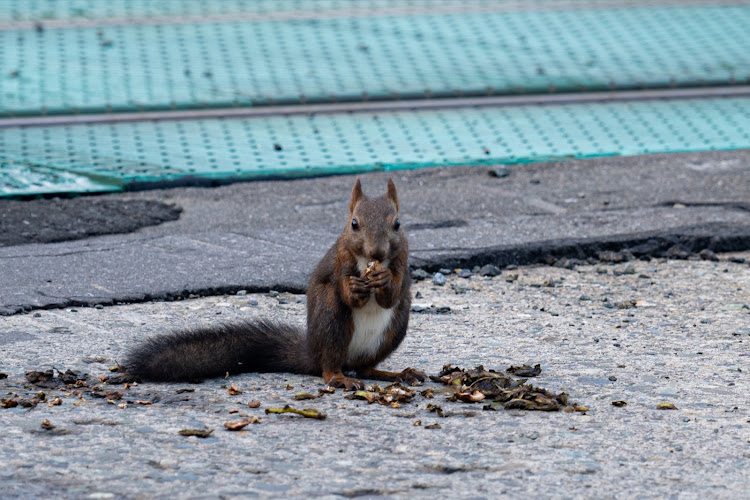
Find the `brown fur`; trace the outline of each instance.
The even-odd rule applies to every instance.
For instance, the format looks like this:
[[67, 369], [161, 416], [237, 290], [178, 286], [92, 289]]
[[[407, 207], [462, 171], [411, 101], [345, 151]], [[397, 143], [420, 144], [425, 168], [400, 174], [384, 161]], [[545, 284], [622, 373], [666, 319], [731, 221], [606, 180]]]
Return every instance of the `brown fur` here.
[[[392, 180], [388, 181], [386, 194], [376, 198], [366, 197], [357, 178], [352, 190], [346, 228], [321, 260], [310, 278], [307, 293], [307, 332], [291, 327], [260, 321], [162, 335], [144, 342], [131, 351], [125, 364], [132, 373], [153, 380], [192, 380], [231, 373], [262, 371], [284, 371], [322, 375], [326, 383], [348, 389], [364, 387], [361, 381], [346, 377], [343, 372], [349, 369], [364, 377], [413, 382], [426, 378], [423, 373], [410, 369], [399, 372], [382, 372], [374, 368], [398, 347], [406, 335], [411, 304], [407, 237], [398, 223], [399, 203], [396, 188]], [[375, 353], [348, 361], [348, 349], [354, 333], [353, 310], [363, 306], [374, 299], [380, 307], [393, 310], [390, 322]], [[358, 267], [358, 259], [386, 263], [366, 281]], [[190, 352], [202, 354], [188, 356]]]
[[[406, 334], [411, 304], [408, 264], [408, 242], [403, 229], [394, 230], [399, 207], [395, 184], [389, 179], [386, 196], [371, 199], [364, 195], [358, 179], [352, 190], [346, 227], [335, 244], [321, 261], [311, 277], [308, 289], [308, 336], [313, 352], [320, 353], [320, 368], [326, 382], [342, 386], [362, 386], [360, 382], [343, 376], [342, 370], [355, 370], [360, 374], [368, 373], [399, 346]], [[376, 354], [370, 358], [357, 360], [354, 366], [347, 365], [347, 352], [353, 333], [352, 309], [363, 307], [371, 299], [371, 290], [375, 290], [374, 299], [382, 308], [395, 308], [392, 321]], [[365, 283], [358, 266], [357, 257], [363, 257], [367, 260], [388, 261], [387, 268], [375, 273], [369, 283]], [[357, 231], [351, 225], [355, 218], [357, 222]]]

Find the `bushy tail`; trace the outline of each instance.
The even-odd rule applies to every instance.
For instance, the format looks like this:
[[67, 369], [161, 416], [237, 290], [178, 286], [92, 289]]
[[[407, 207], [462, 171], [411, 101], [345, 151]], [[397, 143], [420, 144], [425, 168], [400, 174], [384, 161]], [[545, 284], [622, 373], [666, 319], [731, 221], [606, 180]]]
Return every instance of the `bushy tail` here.
[[245, 372], [270, 372], [315, 373], [314, 361], [310, 360], [306, 347], [306, 336], [303, 330], [293, 326], [259, 320], [199, 328], [165, 334], [147, 339], [128, 352], [124, 365], [129, 373], [150, 381], [192, 381]]

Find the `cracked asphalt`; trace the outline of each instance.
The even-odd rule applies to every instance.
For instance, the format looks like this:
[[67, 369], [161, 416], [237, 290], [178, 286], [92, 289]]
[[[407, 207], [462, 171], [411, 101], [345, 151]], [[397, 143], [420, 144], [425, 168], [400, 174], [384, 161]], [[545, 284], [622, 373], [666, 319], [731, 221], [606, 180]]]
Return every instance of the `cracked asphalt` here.
[[[3, 226], [42, 236], [44, 227], [65, 242], [0, 246], [0, 314], [10, 314], [42, 308], [103, 304], [232, 292], [243, 289], [254, 291], [277, 290], [303, 292], [310, 272], [343, 228], [353, 179], [352, 175], [301, 180], [242, 183], [215, 188], [180, 188], [83, 198], [120, 215], [96, 220], [85, 215], [86, 204], [75, 200], [51, 201], [50, 216], [26, 220], [13, 201], [0, 201], [0, 213], [16, 215], [14, 221], [4, 216]], [[401, 218], [410, 237], [410, 264], [435, 271], [441, 266], [470, 267], [491, 262], [501, 266], [545, 262], [550, 259], [595, 257], [603, 250], [633, 249], [635, 254], [662, 255], [676, 244], [695, 253], [707, 247], [717, 252], [750, 249], [750, 151], [733, 151], [612, 158], [496, 167], [463, 167], [377, 173], [362, 175], [364, 192], [378, 195], [385, 191], [386, 178], [393, 177], [400, 191]], [[160, 216], [169, 219], [171, 205], [182, 210], [178, 219], [151, 226]], [[70, 217], [52, 232], [52, 214], [67, 213]], [[122, 219], [122, 234], [117, 234], [116, 221]], [[133, 232], [133, 221], [145, 226]], [[491, 175], [492, 171], [501, 171], [502, 178]], [[130, 209], [116, 211], [117, 203]]]

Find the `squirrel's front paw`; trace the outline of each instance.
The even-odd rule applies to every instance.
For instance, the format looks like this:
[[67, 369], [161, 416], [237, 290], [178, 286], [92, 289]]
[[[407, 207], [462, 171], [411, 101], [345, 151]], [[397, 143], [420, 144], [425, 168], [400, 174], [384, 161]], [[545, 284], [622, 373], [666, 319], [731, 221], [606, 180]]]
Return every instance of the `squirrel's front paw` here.
[[362, 278], [354, 276], [350, 276], [348, 284], [349, 291], [355, 302], [354, 306], [359, 307], [365, 303], [369, 299], [371, 292], [367, 285], [366, 281]]
[[390, 284], [392, 280], [391, 272], [387, 269], [381, 269], [372, 273], [366, 282], [368, 289], [379, 289], [384, 287]]
[[397, 379], [403, 383], [410, 385], [420, 385], [420, 383], [427, 379], [427, 374], [419, 370], [409, 367], [408, 367], [403, 370], [397, 375]]

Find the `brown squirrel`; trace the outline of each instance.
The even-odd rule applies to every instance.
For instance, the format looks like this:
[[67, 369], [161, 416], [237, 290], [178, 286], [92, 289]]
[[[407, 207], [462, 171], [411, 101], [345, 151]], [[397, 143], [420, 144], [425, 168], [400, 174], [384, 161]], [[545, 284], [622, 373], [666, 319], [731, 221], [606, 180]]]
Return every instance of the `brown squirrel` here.
[[194, 380], [245, 372], [282, 372], [321, 375], [327, 384], [348, 390], [365, 388], [361, 381], [344, 375], [344, 371], [354, 371], [362, 378], [413, 383], [427, 378], [423, 372], [410, 368], [397, 372], [380, 371], [375, 367], [396, 349], [405, 337], [411, 305], [410, 286], [411, 281], [407, 266], [408, 242], [399, 218], [399, 204], [395, 184], [389, 178], [386, 195], [376, 198], [365, 197], [358, 178], [352, 190], [347, 225], [337, 240], [318, 264], [309, 281], [307, 292], [307, 329], [261, 320], [199, 328], [160, 335], [142, 342], [130, 351], [124, 364], [128, 372], [147, 380], [162, 381]]

